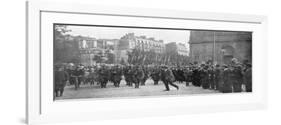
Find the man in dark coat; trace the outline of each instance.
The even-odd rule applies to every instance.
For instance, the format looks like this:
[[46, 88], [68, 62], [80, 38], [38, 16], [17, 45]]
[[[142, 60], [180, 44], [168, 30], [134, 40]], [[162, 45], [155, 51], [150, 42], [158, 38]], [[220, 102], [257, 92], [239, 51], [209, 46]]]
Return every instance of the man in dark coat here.
[[142, 81], [144, 77], [144, 73], [141, 66], [135, 66], [134, 70], [133, 81], [135, 84], [135, 88], [139, 88], [140, 82]]
[[232, 91], [232, 79], [231, 81], [232, 73], [231, 75], [232, 70], [231, 67], [225, 66], [223, 73], [223, 84], [220, 91], [224, 93], [231, 93]]
[[252, 92], [252, 65], [251, 64], [247, 64], [246, 67], [244, 74], [244, 80], [246, 91], [247, 92]]
[[221, 65], [217, 64], [214, 69], [214, 84], [215, 90], [219, 90], [219, 84], [221, 77], [220, 73], [221, 75], [220, 71], [221, 72], [220, 66]]
[[135, 75], [136, 70], [135, 66], [132, 66], [128, 73], [129, 74], [129, 78], [131, 85], [129, 86], [133, 86], [133, 83], [134, 85], [136, 80], [134, 79], [136, 78]]
[[204, 66], [204, 67], [201, 71], [200, 73], [202, 86], [203, 89], [209, 89], [210, 87], [209, 81], [208, 66]]
[[98, 79], [100, 83], [101, 87], [102, 88], [106, 88], [106, 85], [108, 81], [108, 73], [109, 75], [108, 70], [103, 64], [102, 66], [98, 71], [98, 76], [99, 78]]
[[[67, 72], [62, 69], [64, 68], [60, 67], [56, 72], [55, 70], [55, 79], [54, 84], [55, 82], [54, 89], [55, 95], [56, 97], [61, 96], [63, 95], [65, 84], [66, 86], [66, 81], [68, 80], [69, 76]], [[59, 94], [60, 91], [60, 96]]]
[[67, 70], [69, 77], [69, 81], [70, 85], [74, 85], [75, 83], [76, 81], [77, 83], [75, 76], [74, 78], [75, 70], [76, 69], [69, 69]]
[[211, 66], [208, 70], [209, 78], [209, 82], [211, 89], [215, 89], [215, 72], [213, 67]]
[[154, 85], [158, 85], [159, 79], [160, 81], [160, 74], [161, 76], [160, 72], [161, 74], [159, 67], [154, 67], [151, 72], [151, 77], [154, 82]]
[[236, 92], [242, 92], [242, 84], [243, 80], [242, 67], [238, 65], [236, 65], [235, 67], [234, 65], [233, 74], [233, 79], [232, 77], [233, 83], [233, 91]]
[[120, 82], [122, 79], [122, 71], [121, 67], [117, 66], [115, 66], [112, 71], [111, 74], [112, 72], [112, 76], [110, 76], [114, 79], [112, 80], [113, 82], [115, 87], [119, 87], [120, 86]]
[[184, 72], [185, 79], [186, 85], [187, 86], [189, 86], [189, 83], [192, 82], [193, 71], [189, 68], [188, 67], [183, 70]]
[[176, 82], [177, 81], [179, 80], [179, 74], [178, 76], [177, 68], [175, 67], [173, 67], [169, 69], [172, 71], [172, 72]]
[[173, 86], [174, 87], [178, 90], [179, 89], [179, 85], [178, 87], [177, 85], [173, 83], [175, 81], [175, 77], [174, 77], [173, 73], [170, 68], [166, 67], [165, 66], [161, 73], [161, 78], [164, 83], [166, 90], [164, 91], [169, 91], [170, 90], [169, 85]]
[[125, 65], [125, 67], [123, 69], [124, 78], [127, 86], [129, 86], [129, 82], [128, 75], [130, 74], [128, 74], [130, 67], [129, 65]]
[[145, 85], [145, 83], [149, 76], [149, 72], [148, 67], [144, 66], [142, 68], [144, 73], [144, 77], [141, 81], [141, 85]]
[[81, 81], [82, 83], [84, 76], [83, 78], [84, 74], [84, 70], [82, 66], [80, 66], [76, 69], [75, 74], [75, 76], [79, 77], [78, 78], [78, 88], [81, 84]]
[[178, 67], [177, 69], [177, 73], [178, 77], [177, 81], [181, 83], [185, 81], [184, 72], [182, 67]]
[[71, 77], [75, 82], [74, 81], [75, 90], [77, 90], [80, 86], [80, 85], [83, 80], [82, 80], [84, 75], [84, 71], [83, 71], [82, 67], [78, 66], [78, 68], [77, 66], [73, 73], [72, 75], [71, 73]]
[[198, 67], [194, 67], [192, 73], [192, 84], [195, 86], [200, 87], [201, 86], [200, 77], [200, 72]]

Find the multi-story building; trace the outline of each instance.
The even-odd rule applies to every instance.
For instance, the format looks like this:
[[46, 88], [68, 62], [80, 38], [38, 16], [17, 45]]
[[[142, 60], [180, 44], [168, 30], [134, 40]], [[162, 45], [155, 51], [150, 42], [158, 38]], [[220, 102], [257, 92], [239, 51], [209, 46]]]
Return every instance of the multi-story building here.
[[232, 58], [234, 58], [238, 59], [238, 61], [242, 62], [246, 61], [251, 62], [252, 58], [252, 33], [250, 32], [241, 32], [219, 31], [191, 31], [190, 34], [190, 42], [189, 40], [190, 48], [190, 56], [192, 60], [201, 63], [201, 62], [205, 62], [209, 60], [211, 60], [215, 63], [222, 64], [228, 64], [230, 63]]
[[179, 55], [188, 56], [189, 56], [189, 52], [187, 46], [186, 48], [185, 44], [181, 43], [171, 42], [172, 43], [167, 43], [166, 46], [166, 52], [169, 53], [175, 53]]
[[[96, 38], [78, 36], [77, 41], [79, 46], [80, 56], [80, 63], [87, 66], [88, 65], [92, 65], [96, 63], [97, 62], [109, 60], [113, 60], [108, 62], [114, 63], [116, 59], [114, 58], [116, 57], [115, 54], [117, 49], [118, 39], [94, 39]], [[98, 60], [97, 61], [97, 56], [99, 56]], [[112, 58], [114, 59], [109, 59]], [[109, 56], [110, 55], [112, 56]]]
[[127, 52], [128, 52], [136, 48], [141, 50], [144, 51], [153, 51], [157, 53], [163, 53], [165, 50], [165, 45], [163, 40], [156, 40], [152, 37], [148, 38], [145, 36], [135, 36], [135, 34], [133, 33], [130, 33], [126, 34], [122, 37], [121, 38], [119, 42], [117, 54], [117, 62], [119, 62], [123, 59], [125, 61], [127, 61], [128, 57]]

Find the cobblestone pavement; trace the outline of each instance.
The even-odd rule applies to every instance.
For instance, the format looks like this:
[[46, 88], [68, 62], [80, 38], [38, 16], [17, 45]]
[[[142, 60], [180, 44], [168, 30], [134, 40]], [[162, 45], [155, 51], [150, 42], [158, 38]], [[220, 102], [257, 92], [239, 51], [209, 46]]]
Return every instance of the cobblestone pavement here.
[[146, 81], [146, 85], [145, 86], [141, 86], [137, 89], [133, 87], [126, 86], [126, 81], [122, 80], [119, 88], [114, 87], [112, 82], [107, 84], [107, 88], [100, 88], [100, 86], [96, 85], [97, 84], [91, 86], [87, 84], [85, 85], [82, 84], [78, 90], [74, 90], [74, 86], [66, 85], [64, 93], [62, 97], [56, 97], [56, 100], [69, 99], [91, 98], [103, 98], [124, 97], [130, 97], [147, 96], [151, 96], [172, 95], [183, 95], [202, 94], [215, 93], [219, 93], [218, 91], [207, 89], [202, 89], [201, 87], [189, 86], [185, 87], [185, 83], [175, 83], [179, 86], [179, 90], [177, 90], [174, 87], [170, 86], [170, 91], [164, 91], [165, 89], [164, 84], [160, 82], [158, 85], [153, 85], [153, 81], [150, 79]]

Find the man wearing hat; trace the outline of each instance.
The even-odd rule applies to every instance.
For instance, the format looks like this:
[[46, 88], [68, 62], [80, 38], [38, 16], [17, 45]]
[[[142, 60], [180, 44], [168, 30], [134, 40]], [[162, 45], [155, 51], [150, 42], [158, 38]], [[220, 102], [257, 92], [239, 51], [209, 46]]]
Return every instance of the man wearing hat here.
[[236, 92], [242, 92], [242, 84], [243, 80], [242, 82], [243, 77], [242, 72], [242, 67], [240, 65], [236, 65], [235, 67], [234, 65], [233, 74], [234, 75], [232, 81], [233, 79], [233, 91]]
[[220, 91], [224, 93], [231, 93], [232, 91], [232, 83], [231, 76], [232, 68], [233, 67], [229, 66], [224, 65], [223, 76], [223, 83], [222, 87]]
[[219, 90], [219, 82], [221, 82], [221, 78], [222, 78], [221, 72], [222, 72], [219, 64], [216, 64], [215, 66], [214, 73], [215, 76], [214, 79], [215, 84], [214, 82], [215, 88], [215, 90]]
[[209, 89], [210, 87], [209, 79], [208, 68], [209, 70], [208, 65], [205, 65], [201, 72], [201, 76], [202, 86], [203, 89]]
[[247, 92], [252, 92], [252, 65], [250, 64], [246, 64], [246, 69], [244, 73], [244, 80], [246, 91]]

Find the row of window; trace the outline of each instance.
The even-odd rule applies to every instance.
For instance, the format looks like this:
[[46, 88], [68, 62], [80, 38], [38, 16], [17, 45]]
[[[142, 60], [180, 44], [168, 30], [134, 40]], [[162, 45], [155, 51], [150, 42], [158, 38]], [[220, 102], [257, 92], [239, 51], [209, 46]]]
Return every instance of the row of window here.
[[143, 44], [151, 46], [155, 46], [160, 47], [165, 45], [163, 44], [157, 43], [153, 41], [143, 40], [136, 40], [136, 44], [139, 44], [137, 45], [142, 44]]

